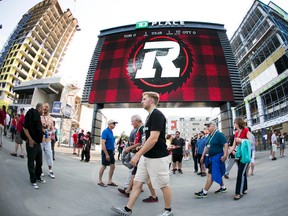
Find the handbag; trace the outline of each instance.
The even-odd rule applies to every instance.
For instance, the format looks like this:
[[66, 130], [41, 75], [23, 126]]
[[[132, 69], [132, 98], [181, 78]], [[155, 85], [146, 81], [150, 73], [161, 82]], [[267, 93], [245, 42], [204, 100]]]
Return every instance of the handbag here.
[[133, 168], [132, 164], [130, 162], [132, 158], [131, 152], [126, 153], [125, 150], [123, 150], [121, 160], [122, 158], [122, 164], [128, 168], [131, 169]]

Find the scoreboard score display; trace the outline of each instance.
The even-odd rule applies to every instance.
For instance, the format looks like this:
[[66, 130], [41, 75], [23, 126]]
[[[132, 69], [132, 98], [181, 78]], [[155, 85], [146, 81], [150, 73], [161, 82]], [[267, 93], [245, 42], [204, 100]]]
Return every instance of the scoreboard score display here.
[[[172, 21], [164, 22], [140, 22], [135, 25], [124, 26], [101, 31], [97, 45], [94, 52], [88, 73], [84, 90], [89, 91], [86, 95], [90, 95], [87, 99], [88, 103], [108, 104], [112, 104], [116, 106], [121, 104], [140, 103], [143, 91], [154, 91], [159, 93], [161, 105], [171, 103], [182, 104], [179, 106], [184, 106], [191, 103], [210, 105], [218, 105], [224, 102], [229, 102], [233, 103], [243, 100], [239, 76], [231, 50], [224, 26], [219, 24]], [[88, 76], [94, 80], [88, 82]]]

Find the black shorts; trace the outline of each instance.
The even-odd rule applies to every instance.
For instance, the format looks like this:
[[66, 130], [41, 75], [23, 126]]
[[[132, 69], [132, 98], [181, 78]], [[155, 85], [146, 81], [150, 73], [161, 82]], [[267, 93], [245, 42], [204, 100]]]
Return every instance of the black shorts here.
[[211, 174], [212, 174], [212, 164], [211, 162], [208, 166], [208, 173]]
[[173, 163], [178, 162], [182, 163], [183, 155], [184, 154], [172, 154], [172, 161]]
[[110, 158], [110, 161], [106, 160], [106, 157], [104, 152], [102, 149], [101, 153], [102, 157], [102, 165], [105, 166], [110, 166], [111, 164], [115, 164], [115, 162], [114, 151], [112, 150], [107, 150], [108, 153]]

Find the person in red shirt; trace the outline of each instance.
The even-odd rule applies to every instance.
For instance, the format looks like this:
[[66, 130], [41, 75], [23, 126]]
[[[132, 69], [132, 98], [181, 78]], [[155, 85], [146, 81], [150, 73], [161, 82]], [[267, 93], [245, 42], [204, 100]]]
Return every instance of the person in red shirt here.
[[20, 145], [21, 155], [20, 153], [19, 157], [24, 158], [24, 150], [23, 141], [20, 135], [21, 131], [22, 131], [25, 119], [24, 110], [25, 112], [24, 108], [21, 108], [20, 111], [20, 115], [18, 114], [16, 118], [16, 127], [15, 144], [15, 152], [13, 153], [11, 153], [11, 155], [17, 157], [17, 154], [19, 145]]
[[78, 134], [76, 130], [75, 131], [73, 135], [72, 134], [73, 142], [73, 155], [77, 155], [76, 151], [78, 138]]
[[12, 117], [10, 130], [11, 132], [11, 140], [14, 141], [16, 132], [16, 128], [18, 116], [19, 115], [13, 114]]
[[[249, 164], [250, 163], [243, 163], [241, 162], [241, 158], [235, 158], [235, 160], [238, 164], [238, 169], [237, 176], [235, 193], [234, 200], [238, 200], [245, 194], [247, 194], [248, 186], [247, 177], [247, 173], [246, 171]], [[234, 127], [236, 130], [234, 137], [234, 142], [232, 147], [229, 153], [233, 153], [231, 152], [235, 150], [237, 151], [237, 146], [245, 139], [249, 139], [252, 143], [252, 138], [251, 133], [245, 125], [245, 121], [241, 118], [239, 117], [234, 120]]]
[[2, 147], [3, 141], [4, 128], [6, 116], [6, 107], [4, 104], [1, 109], [0, 107], [0, 147]]

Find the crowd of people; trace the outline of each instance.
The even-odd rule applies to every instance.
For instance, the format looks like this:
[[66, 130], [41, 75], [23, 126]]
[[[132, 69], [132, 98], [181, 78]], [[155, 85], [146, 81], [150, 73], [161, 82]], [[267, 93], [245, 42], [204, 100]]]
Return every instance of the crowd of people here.
[[[234, 119], [234, 134], [228, 141], [224, 134], [218, 130], [217, 125], [213, 120], [205, 124], [206, 129], [194, 135], [189, 143], [180, 136], [180, 132], [176, 130], [175, 134], [165, 134], [165, 127], [166, 121], [161, 112], [156, 108], [159, 101], [159, 95], [154, 92], [143, 92], [141, 105], [148, 111], [148, 116], [144, 125], [142, 119], [137, 115], [131, 116], [131, 123], [133, 127], [127, 143], [124, 147], [119, 145], [125, 142], [121, 139], [117, 143], [119, 155], [124, 156], [123, 163], [129, 168], [127, 181], [124, 184], [124, 188], [118, 188], [119, 192], [130, 199], [124, 207], [111, 207], [112, 211], [118, 215], [132, 215], [132, 209], [140, 194], [144, 183], [148, 186], [151, 195], [147, 199], [143, 199], [143, 202], [158, 202], [158, 198], [155, 192], [155, 188], [161, 188], [164, 200], [164, 209], [160, 216], [173, 215], [171, 204], [172, 196], [169, 184], [170, 180], [170, 173], [174, 174], [178, 173], [183, 175], [182, 165], [182, 161], [192, 157], [194, 162], [194, 172], [202, 177], [206, 177], [206, 182], [202, 190], [194, 193], [197, 198], [203, 198], [207, 197], [208, 192], [214, 181], [219, 185], [219, 189], [215, 191], [216, 194], [225, 193], [227, 189], [224, 182], [224, 178], [229, 179], [229, 173], [233, 165], [236, 163], [238, 167], [235, 185], [235, 191], [234, 200], [238, 200], [248, 193], [248, 185], [247, 174], [254, 176], [256, 140], [249, 127], [247, 127], [245, 121], [241, 118]], [[109, 140], [103, 131], [102, 136], [102, 166], [99, 172], [99, 181], [98, 185], [102, 187], [113, 186], [119, 186], [112, 181], [115, 166], [115, 160], [114, 156], [111, 152], [115, 151], [114, 146], [110, 142], [115, 142], [115, 140]], [[103, 173], [107, 166], [110, 166], [108, 183], [106, 184], [102, 181]], [[107, 130], [113, 134], [113, 130], [118, 122], [112, 120], [108, 122]], [[132, 167], [127, 165], [126, 158], [129, 158]], [[271, 153], [275, 158], [275, 148]], [[284, 157], [284, 151], [281, 151], [281, 157]], [[283, 138], [280, 142], [285, 143], [283, 134]], [[108, 145], [110, 153], [106, 151]], [[142, 128], [143, 132], [138, 131]], [[273, 144], [273, 135], [271, 141]]]
[[[256, 141], [251, 131], [242, 118], [235, 118], [234, 123], [234, 134], [228, 141], [224, 134], [218, 130], [217, 125], [213, 120], [205, 123], [206, 128], [193, 136], [190, 141], [181, 137], [180, 130], [172, 134], [166, 134], [166, 119], [162, 112], [157, 108], [160, 98], [157, 92], [143, 92], [141, 106], [149, 113], [144, 124], [140, 116], [136, 114], [131, 117], [131, 124], [133, 128], [126, 143], [121, 136], [116, 145], [113, 131], [118, 122], [112, 119], [108, 121], [108, 127], [103, 130], [101, 136], [101, 166], [98, 173], [98, 185], [102, 187], [110, 186], [115, 187], [119, 186], [113, 180], [115, 168], [115, 146], [118, 150], [118, 160], [122, 160], [123, 164], [128, 167], [127, 176], [123, 189], [119, 187], [117, 191], [130, 199], [124, 207], [111, 207], [112, 211], [118, 215], [131, 215], [134, 206], [141, 192], [143, 184], [147, 184], [151, 195], [142, 201], [147, 203], [158, 202], [158, 198], [155, 189], [162, 189], [164, 204], [163, 210], [159, 215], [166, 216], [173, 215], [171, 204], [172, 196], [170, 185], [170, 175], [178, 174], [183, 175], [182, 162], [193, 157], [194, 173], [202, 177], [207, 177], [203, 188], [194, 194], [198, 199], [207, 197], [208, 192], [214, 181], [219, 185], [219, 189], [215, 191], [216, 195], [227, 191], [224, 180], [229, 178], [229, 174], [234, 164], [237, 164], [237, 176], [235, 184], [235, 191], [234, 200], [238, 200], [248, 193], [248, 182], [247, 175], [254, 176]], [[20, 113], [12, 117], [10, 127], [11, 139], [15, 141], [15, 151], [10, 155], [18, 157], [18, 150], [20, 146], [20, 153], [19, 157], [24, 158], [24, 151], [23, 142], [26, 141], [27, 165], [31, 183], [33, 188], [39, 189], [37, 182], [44, 183], [42, 164], [43, 155], [46, 161], [48, 170], [47, 174], [50, 178], [56, 179], [52, 169], [55, 158], [54, 146], [58, 139], [55, 123], [49, 113], [49, 103], [38, 103], [35, 109], [31, 108], [25, 113], [24, 108], [20, 109]], [[90, 162], [91, 135], [89, 131], [85, 134], [83, 129], [72, 134], [73, 142], [73, 155], [81, 156], [81, 161]], [[280, 157], [285, 157], [285, 134], [282, 130], [279, 135], [274, 129], [271, 139], [271, 160], [276, 160], [277, 147], [280, 147]], [[4, 105], [0, 110], [0, 145], [2, 148], [3, 136], [5, 134], [6, 108]], [[103, 180], [103, 176], [107, 167], [109, 167], [107, 184]]]
[[[81, 156], [81, 157], [80, 161], [89, 162], [91, 157], [91, 140], [92, 138], [91, 133], [89, 130], [85, 135], [83, 129], [81, 129], [78, 133], [77, 130], [75, 130], [72, 136], [73, 144], [73, 155], [74, 155]], [[80, 155], [80, 151], [81, 151], [81, 155]], [[76, 152], [77, 150], [77, 154]]]

